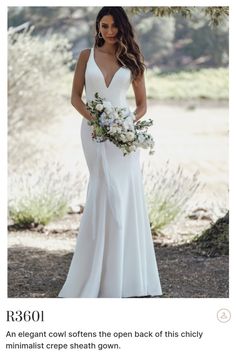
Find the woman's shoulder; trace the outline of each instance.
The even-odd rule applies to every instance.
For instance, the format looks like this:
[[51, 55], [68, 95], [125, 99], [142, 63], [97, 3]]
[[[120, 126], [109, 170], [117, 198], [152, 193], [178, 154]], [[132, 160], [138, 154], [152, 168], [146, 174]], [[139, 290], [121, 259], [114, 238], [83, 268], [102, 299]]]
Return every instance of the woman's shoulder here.
[[81, 49], [80, 56], [80, 57], [84, 59], [88, 59], [88, 58], [90, 54], [91, 48], [86, 48], [82, 50]]
[[90, 48], [86, 48], [82, 50], [81, 49], [77, 62], [84, 66], [86, 66], [87, 63], [89, 58], [91, 48], [90, 50]]

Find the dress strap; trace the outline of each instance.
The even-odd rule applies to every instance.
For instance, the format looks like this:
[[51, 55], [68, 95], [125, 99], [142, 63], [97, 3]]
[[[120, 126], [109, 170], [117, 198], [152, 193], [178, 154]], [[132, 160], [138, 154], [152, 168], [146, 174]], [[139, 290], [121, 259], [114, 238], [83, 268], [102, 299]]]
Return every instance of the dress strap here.
[[92, 61], [93, 57], [93, 48], [89, 48], [90, 50], [90, 52], [87, 60], [87, 64]]
[[90, 57], [89, 55], [90, 60], [94, 61], [94, 47], [91, 47], [90, 50]]

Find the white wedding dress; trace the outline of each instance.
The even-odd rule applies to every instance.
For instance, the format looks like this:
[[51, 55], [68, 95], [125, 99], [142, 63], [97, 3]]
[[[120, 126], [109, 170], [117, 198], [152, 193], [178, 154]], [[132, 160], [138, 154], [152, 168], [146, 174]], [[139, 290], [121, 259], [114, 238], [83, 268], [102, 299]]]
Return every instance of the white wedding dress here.
[[[83, 118], [81, 129], [82, 144], [90, 175], [89, 180], [85, 207], [82, 217], [74, 253], [66, 280], [58, 296], [70, 298], [118, 298], [144, 296], [157, 296], [162, 294], [152, 238], [145, 201], [143, 185], [139, 159], [139, 150], [124, 156], [120, 149], [110, 142], [97, 143], [91, 139], [91, 129], [87, 120]], [[86, 100], [92, 100], [96, 92], [116, 106], [128, 107], [126, 100], [126, 93], [131, 83], [131, 71], [127, 68], [120, 67], [115, 73], [108, 87], [107, 86], [102, 72], [94, 60], [94, 48], [91, 48], [85, 74], [85, 80]]]

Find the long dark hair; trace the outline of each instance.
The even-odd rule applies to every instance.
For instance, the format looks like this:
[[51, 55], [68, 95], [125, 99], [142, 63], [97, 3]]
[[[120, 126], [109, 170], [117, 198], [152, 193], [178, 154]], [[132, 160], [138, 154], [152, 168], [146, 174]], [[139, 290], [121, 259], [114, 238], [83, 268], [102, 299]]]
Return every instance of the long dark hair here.
[[134, 32], [130, 22], [126, 13], [122, 7], [102, 7], [97, 16], [96, 21], [96, 26], [95, 47], [101, 47], [105, 43], [104, 39], [99, 37], [99, 23], [103, 16], [111, 15], [113, 18], [115, 23], [118, 28], [116, 53], [116, 57], [120, 65], [126, 67], [130, 69], [132, 74], [132, 79], [135, 79], [139, 77], [143, 74], [146, 67], [144, 63], [144, 59], [139, 47], [139, 46], [134, 38]]

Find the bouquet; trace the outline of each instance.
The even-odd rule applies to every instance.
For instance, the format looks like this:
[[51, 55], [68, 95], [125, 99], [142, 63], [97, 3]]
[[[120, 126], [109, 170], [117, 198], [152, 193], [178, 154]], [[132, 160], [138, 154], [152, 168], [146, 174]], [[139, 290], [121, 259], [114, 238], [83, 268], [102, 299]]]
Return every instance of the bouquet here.
[[96, 117], [87, 123], [92, 126], [92, 139], [98, 142], [103, 142], [107, 140], [113, 142], [116, 146], [120, 148], [124, 156], [134, 151], [139, 147], [147, 149], [149, 147], [149, 154], [153, 154], [154, 141], [152, 136], [146, 130], [154, 123], [151, 119], [138, 122], [134, 122], [134, 114], [126, 107], [115, 107], [108, 101], [100, 97], [98, 93], [95, 93], [95, 99], [87, 102], [86, 105], [87, 109]]

